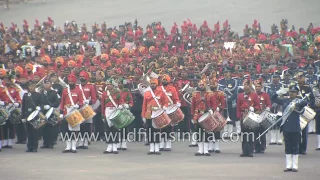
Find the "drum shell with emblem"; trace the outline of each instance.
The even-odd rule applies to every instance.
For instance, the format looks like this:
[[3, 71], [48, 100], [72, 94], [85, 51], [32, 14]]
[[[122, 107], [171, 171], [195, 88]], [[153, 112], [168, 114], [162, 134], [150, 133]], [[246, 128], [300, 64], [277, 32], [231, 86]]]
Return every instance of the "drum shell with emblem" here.
[[47, 118], [46, 117], [44, 114], [37, 110], [36, 110], [30, 114], [27, 119], [27, 122], [32, 125], [35, 129], [38, 129], [44, 126], [46, 123]]
[[257, 129], [260, 125], [260, 116], [257, 114], [253, 112], [249, 112], [245, 118], [244, 117], [243, 124], [244, 128], [249, 130], [253, 130]]
[[211, 132], [215, 130], [219, 125], [220, 124], [214, 117], [212, 113], [211, 115], [208, 111], [207, 113], [203, 114], [198, 120], [199, 125], [203, 128], [204, 128], [206, 132]]
[[80, 124], [85, 120], [79, 111], [80, 110], [74, 110], [72, 111], [65, 116], [65, 119], [72, 128], [75, 127]]
[[213, 116], [214, 120], [219, 123], [217, 127], [217, 128], [214, 129], [215, 132], [221, 131], [227, 123], [227, 121], [221, 113], [217, 111], [215, 111], [212, 116]]
[[47, 119], [47, 123], [48, 123], [54, 126], [55, 125], [59, 122], [60, 118], [60, 116], [59, 118], [60, 114], [59, 110], [55, 109], [56, 108], [51, 107], [46, 113], [45, 115]]
[[160, 109], [161, 110], [153, 111], [152, 113], [152, 117], [151, 115], [152, 121], [152, 126], [156, 129], [161, 129], [167, 126], [171, 123], [171, 120], [167, 114], [164, 110]]
[[21, 117], [21, 113], [20, 109], [16, 108], [14, 109], [10, 112], [10, 117], [9, 115], [8, 120], [13, 124], [18, 124], [22, 122], [21, 119], [22, 115]]
[[167, 115], [168, 115], [171, 120], [171, 124], [174, 125], [178, 124], [180, 122], [184, 119], [185, 116], [180, 108], [176, 105], [170, 105], [166, 110]]
[[265, 111], [261, 113], [260, 116], [260, 125], [263, 129], [267, 129], [276, 122], [277, 118], [278, 115], [274, 113], [272, 113], [268, 111]]
[[0, 111], [0, 125], [4, 125], [5, 124], [7, 119], [8, 119], [10, 115], [8, 110], [6, 108], [2, 108], [1, 106]]
[[109, 118], [111, 121], [115, 126], [118, 129], [124, 128], [128, 126], [132, 123], [135, 118], [133, 114], [128, 110], [126, 109], [122, 109], [124, 110], [117, 110], [111, 113], [109, 117]]
[[92, 119], [96, 114], [90, 105], [87, 104], [85, 105], [81, 108], [80, 107], [79, 111], [84, 119], [84, 121], [86, 121]]

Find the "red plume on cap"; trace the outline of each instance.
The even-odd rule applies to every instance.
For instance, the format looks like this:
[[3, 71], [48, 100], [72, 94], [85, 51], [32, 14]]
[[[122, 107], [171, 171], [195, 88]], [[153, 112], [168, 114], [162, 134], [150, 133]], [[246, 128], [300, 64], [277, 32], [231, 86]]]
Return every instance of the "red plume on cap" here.
[[187, 26], [189, 27], [193, 27], [191, 26], [193, 25], [190, 19], [188, 17], [187, 21], [188, 20]]
[[101, 37], [103, 37], [103, 33], [100, 31], [99, 30], [96, 34], [96, 36]]
[[35, 20], [35, 22], [36, 22], [34, 26], [37, 27], [41, 26], [40, 25], [38, 20]]
[[54, 22], [53, 21], [51, 17], [48, 17], [48, 21], [50, 22]]
[[76, 83], [77, 79], [77, 77], [73, 74], [69, 74], [68, 77], [68, 81], [71, 82]]
[[86, 34], [85, 33], [82, 37], [83, 42], [84, 41], [88, 41], [89, 39], [88, 35]]
[[134, 34], [131, 30], [127, 32], [127, 36], [132, 37], [134, 36]]
[[202, 25], [202, 27], [208, 27], [207, 21], [204, 21]]

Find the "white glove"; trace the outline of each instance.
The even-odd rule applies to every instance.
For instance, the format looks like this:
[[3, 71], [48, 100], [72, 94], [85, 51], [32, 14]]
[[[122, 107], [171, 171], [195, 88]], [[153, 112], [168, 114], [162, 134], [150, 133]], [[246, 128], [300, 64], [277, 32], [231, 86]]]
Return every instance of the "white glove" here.
[[118, 106], [119, 109], [123, 109], [123, 106], [121, 105]]
[[216, 111], [220, 111], [220, 108], [218, 107], [217, 106]]
[[164, 110], [166, 111], [167, 109], [168, 108], [164, 106], [163, 109]]
[[195, 122], [192, 118], [191, 120], [192, 124], [195, 124]]
[[14, 105], [17, 109], [19, 107], [19, 103], [14, 103]]
[[113, 124], [110, 119], [106, 118], [108, 119], [106, 119], [109, 127], [112, 127], [113, 125]]
[[38, 106], [37, 105], [36, 110], [40, 111], [42, 109]]
[[129, 107], [129, 105], [128, 104], [124, 104], [124, 108], [128, 109]]
[[44, 108], [46, 110], [50, 109], [50, 106], [49, 105], [45, 105]]
[[179, 101], [176, 105], [179, 107], [181, 107], [181, 103]]
[[63, 118], [63, 114], [60, 114], [59, 118], [62, 119]]
[[269, 106], [268, 108], [267, 106], [266, 111], [268, 111], [269, 113], [270, 109]]
[[254, 108], [252, 106], [248, 109], [252, 112], [254, 112]]
[[146, 118], [142, 118], [143, 122], [146, 123]]
[[21, 119], [21, 120], [24, 124], [26, 121], [26, 119]]
[[73, 107], [74, 108], [78, 109], [80, 107], [78, 106], [80, 105], [77, 104], [73, 105]]
[[90, 100], [85, 100], [84, 102], [85, 104], [89, 104], [90, 102]]
[[211, 114], [213, 114], [213, 111], [210, 109], [208, 112]]
[[5, 105], [5, 102], [4, 101], [0, 101], [0, 105], [3, 106]]

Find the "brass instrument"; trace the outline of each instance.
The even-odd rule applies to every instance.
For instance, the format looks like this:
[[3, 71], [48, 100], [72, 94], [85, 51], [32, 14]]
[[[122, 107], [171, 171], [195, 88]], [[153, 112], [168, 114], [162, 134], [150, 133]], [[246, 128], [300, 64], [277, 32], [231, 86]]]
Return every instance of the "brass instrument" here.
[[43, 87], [44, 83], [43, 83], [47, 76], [46, 74], [36, 85], [37, 86], [35, 90], [36, 92], [41, 93], [44, 88]]
[[188, 82], [183, 88], [178, 91], [185, 94], [183, 94], [183, 99], [189, 104], [191, 105], [192, 98], [192, 94], [194, 91], [196, 89], [190, 86], [190, 82]]

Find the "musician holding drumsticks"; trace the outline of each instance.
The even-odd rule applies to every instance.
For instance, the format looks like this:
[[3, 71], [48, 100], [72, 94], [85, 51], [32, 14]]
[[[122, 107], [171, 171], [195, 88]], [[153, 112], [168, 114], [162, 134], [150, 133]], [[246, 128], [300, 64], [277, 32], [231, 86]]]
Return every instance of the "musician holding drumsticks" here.
[[148, 155], [157, 154], [155, 155], [160, 155], [160, 133], [159, 135], [160, 129], [156, 129], [152, 124], [152, 115], [154, 114], [161, 109], [166, 110], [166, 109], [168, 105], [168, 100], [162, 89], [158, 87], [158, 79], [154, 78], [150, 80], [150, 84], [151, 90], [145, 92], [143, 101], [142, 110], [141, 116], [148, 129], [147, 133], [150, 149], [148, 153]]
[[[263, 84], [263, 80], [260, 78], [254, 82], [256, 92], [260, 100], [261, 109], [262, 111], [267, 110], [265, 111], [270, 111], [271, 105], [272, 107], [269, 95], [265, 92], [262, 91]], [[264, 152], [266, 148], [266, 134], [262, 135], [260, 139], [255, 139], [254, 145], [255, 153], [264, 153]], [[256, 129], [255, 133], [255, 137], [257, 137], [265, 130], [261, 127], [260, 127]]]
[[[62, 95], [60, 105], [60, 119], [64, 118], [62, 117], [66, 115], [67, 115], [75, 110], [79, 109], [79, 107], [83, 105], [83, 98], [81, 92], [81, 91], [76, 85], [77, 77], [73, 74], [68, 75], [68, 81], [69, 87], [64, 89]], [[67, 139], [66, 144], [66, 149], [61, 152], [66, 153], [70, 153], [68, 152], [76, 153], [76, 144], [75, 137], [80, 130], [80, 124], [77, 125], [72, 127], [73, 126], [69, 125], [67, 121], [62, 121], [61, 127], [64, 135], [67, 133], [71, 140]]]
[[237, 116], [241, 121], [241, 130], [243, 134], [242, 137], [242, 154], [240, 154], [240, 157], [253, 157], [253, 147], [254, 149], [253, 143], [253, 139], [252, 135], [253, 131], [252, 129], [244, 126], [243, 123], [244, 119], [245, 119], [249, 112], [259, 112], [261, 108], [260, 107], [260, 101], [258, 96], [257, 93], [253, 92], [252, 89], [252, 83], [250, 79], [246, 79], [243, 81], [244, 91], [244, 92], [239, 94], [237, 98], [237, 104], [236, 108]]

